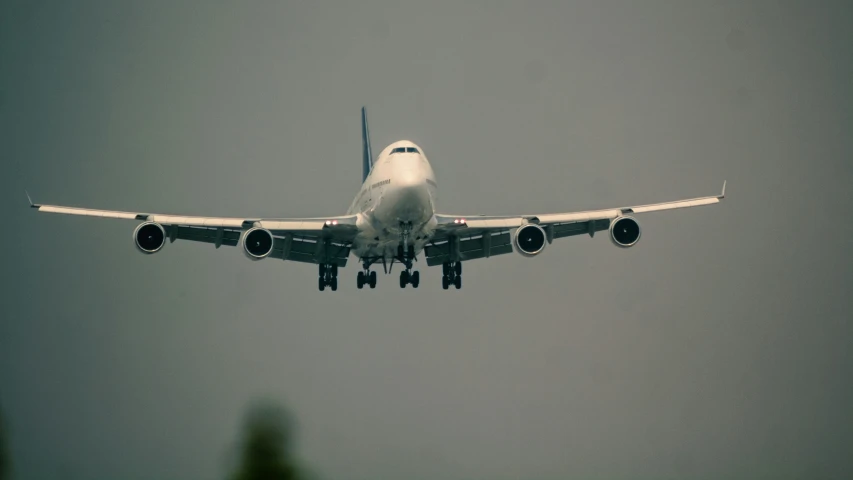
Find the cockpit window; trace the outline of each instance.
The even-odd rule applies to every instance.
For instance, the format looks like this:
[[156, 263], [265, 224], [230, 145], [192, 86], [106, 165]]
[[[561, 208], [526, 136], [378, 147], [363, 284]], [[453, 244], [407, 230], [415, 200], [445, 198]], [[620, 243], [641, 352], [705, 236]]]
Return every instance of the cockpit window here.
[[401, 153], [420, 153], [417, 148], [411, 147], [398, 147], [391, 150], [390, 154]]

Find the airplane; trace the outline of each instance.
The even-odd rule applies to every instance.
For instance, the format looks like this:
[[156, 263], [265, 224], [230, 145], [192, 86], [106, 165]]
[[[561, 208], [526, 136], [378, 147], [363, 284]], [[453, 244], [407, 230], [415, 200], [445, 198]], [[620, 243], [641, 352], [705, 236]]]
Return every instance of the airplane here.
[[345, 267], [351, 255], [359, 260], [362, 268], [356, 275], [357, 287], [375, 289], [378, 275], [371, 267], [381, 262], [385, 275], [390, 274], [395, 262], [401, 264], [399, 288], [420, 286], [420, 274], [413, 266], [422, 254], [427, 266], [442, 266], [442, 289], [462, 288], [462, 262], [516, 252], [525, 257], [536, 257], [555, 239], [587, 234], [592, 238], [596, 232], [607, 230], [613, 244], [622, 248], [633, 247], [641, 238], [641, 228], [634, 214], [716, 204], [725, 197], [725, 181], [719, 195], [654, 204], [597, 210], [544, 214], [495, 216], [436, 213], [438, 188], [432, 167], [421, 147], [410, 141], [403, 140], [387, 145], [375, 159], [372, 153], [366, 109], [361, 107], [363, 183], [345, 215], [308, 218], [237, 218], [186, 216], [139, 212], [128, 212], [35, 204], [27, 193], [30, 206], [41, 212], [134, 220], [139, 221], [132, 236], [136, 248], [145, 255], [160, 252], [168, 241], [185, 240], [213, 244], [217, 249], [222, 246], [238, 246], [248, 258], [255, 261], [270, 258], [318, 264], [318, 290], [338, 290], [338, 269]]

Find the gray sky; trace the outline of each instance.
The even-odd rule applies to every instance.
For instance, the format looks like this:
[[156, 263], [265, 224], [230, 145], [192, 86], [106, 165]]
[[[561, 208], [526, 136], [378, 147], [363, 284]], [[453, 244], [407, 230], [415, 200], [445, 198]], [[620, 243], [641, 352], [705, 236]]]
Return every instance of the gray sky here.
[[[3, 2], [0, 13], [0, 206], [8, 231], [1, 239], [0, 391], [17, 479], [217, 479], [226, 473], [244, 410], [257, 396], [280, 398], [299, 420], [298, 452], [322, 477], [339, 479], [693, 478], [806, 479], [850, 477], [853, 466], [853, 361], [852, 356], [853, 224], [845, 217], [853, 193], [853, 9], [848, 2], [424, 2], [399, 4], [249, 2]], [[359, 106], [368, 105], [375, 150], [399, 138], [422, 145], [437, 171], [443, 212], [509, 214], [610, 207], [712, 194], [728, 179], [728, 198], [721, 206], [641, 216], [643, 239], [635, 249], [619, 250], [604, 236], [563, 239], [532, 260], [514, 254], [467, 264], [463, 290], [441, 291], [440, 272], [422, 266], [422, 287], [400, 291], [395, 276], [381, 276], [373, 292], [355, 289], [356, 268], [343, 269], [338, 293], [317, 292], [315, 265], [246, 260], [239, 250], [176, 241], [154, 256], [142, 256], [131, 245], [132, 222], [39, 215], [26, 208], [25, 187], [38, 202], [168, 213], [247, 216], [311, 216], [343, 213], [360, 185]]]

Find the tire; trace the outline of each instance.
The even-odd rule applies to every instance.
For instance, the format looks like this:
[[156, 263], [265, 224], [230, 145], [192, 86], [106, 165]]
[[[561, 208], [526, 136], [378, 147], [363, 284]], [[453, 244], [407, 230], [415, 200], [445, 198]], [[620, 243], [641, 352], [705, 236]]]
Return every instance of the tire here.
[[319, 282], [318, 287], [319, 285], [319, 291], [324, 291], [325, 289], [326, 283], [325, 285], [325, 280], [323, 277], [319, 277]]
[[365, 277], [364, 272], [358, 272], [357, 277], [357, 285], [358, 289], [362, 289], [364, 287], [365, 283]]
[[456, 276], [458, 276], [462, 274], [462, 263], [460, 262], [456, 262], [455, 267], [455, 272]]
[[411, 274], [411, 280], [410, 280], [413, 287], [414, 288], [418, 288], [419, 284], [419, 273], [420, 272], [416, 271]]
[[400, 283], [400, 288], [405, 288], [406, 286], [409, 282], [409, 277], [408, 272], [404, 270], [405, 271], [401, 271], [399, 283]]
[[442, 264], [442, 272], [444, 276], [445, 276], [449, 275], [450, 271], [450, 264], [445, 262], [445, 263]]
[[377, 275], [375, 271], [371, 271], [369, 275], [369, 284], [371, 289], [375, 288], [377, 283]]
[[330, 282], [330, 286], [332, 291], [337, 291], [338, 281], [337, 277], [332, 277], [332, 278]]
[[454, 279], [454, 285], [457, 290], [460, 289], [461, 289], [462, 284], [462, 280], [461, 276], [456, 276]]
[[321, 263], [321, 264], [318, 265], [319, 275], [320, 277], [324, 277], [324, 276], [326, 272], [326, 265]]
[[337, 277], [338, 273], [338, 266], [337, 264], [333, 264], [331, 269], [332, 275], [333, 277]]
[[446, 290], [449, 288], [449, 282], [450, 284], [449, 277], [446, 275], [445, 274], [442, 278], [442, 288]]

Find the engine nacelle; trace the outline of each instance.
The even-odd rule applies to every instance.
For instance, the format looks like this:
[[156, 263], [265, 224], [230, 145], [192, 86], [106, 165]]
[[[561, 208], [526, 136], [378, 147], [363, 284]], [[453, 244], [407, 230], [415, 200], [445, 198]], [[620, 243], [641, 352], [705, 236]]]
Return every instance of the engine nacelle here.
[[164, 228], [160, 224], [152, 222], [144, 222], [137, 226], [133, 233], [134, 242], [138, 250], [146, 254], [152, 254], [158, 252], [165, 245], [166, 237], [166, 233]]
[[252, 260], [260, 260], [267, 257], [273, 251], [274, 237], [270, 231], [259, 227], [255, 227], [248, 230], [242, 234], [241, 239], [242, 248], [245, 255]]
[[546, 243], [546, 233], [544, 229], [538, 225], [534, 224], [527, 224], [517, 229], [513, 241], [517, 251], [525, 257], [532, 257], [539, 254], [545, 249]]
[[641, 230], [638, 222], [632, 217], [626, 216], [622, 216], [612, 220], [610, 227], [610, 236], [613, 243], [618, 246], [624, 248], [632, 247], [639, 241], [641, 234]]

